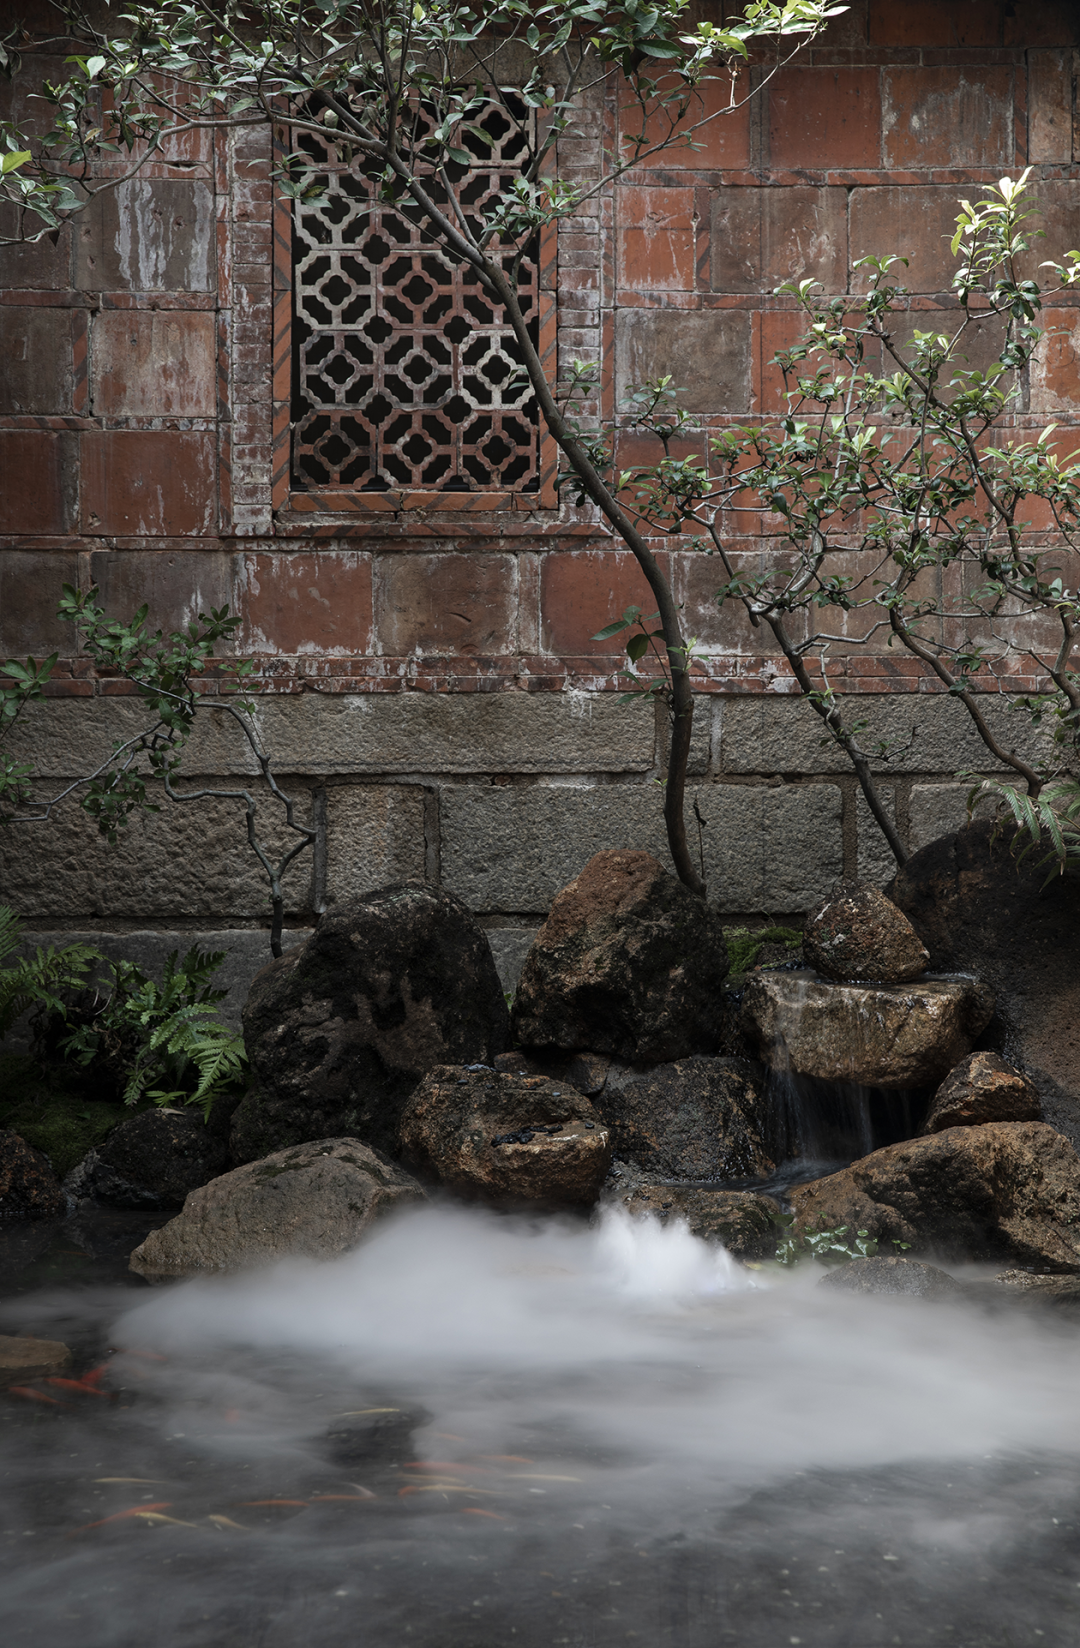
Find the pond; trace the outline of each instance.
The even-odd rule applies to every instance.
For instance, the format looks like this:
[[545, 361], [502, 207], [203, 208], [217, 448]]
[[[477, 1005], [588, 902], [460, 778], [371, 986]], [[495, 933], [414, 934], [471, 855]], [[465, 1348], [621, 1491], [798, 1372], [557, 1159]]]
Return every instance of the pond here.
[[59, 1228], [36, 1256], [11, 1233], [0, 1330], [65, 1339], [80, 1373], [103, 1367], [83, 1390], [37, 1382], [50, 1401], [4, 1396], [1, 1610], [5, 1648], [294, 1648], [297, 1643], [423, 1648], [875, 1648], [898, 1644], [980, 1648], [1074, 1648], [1080, 1634], [1080, 1335], [1067, 1320], [1028, 1311], [838, 1294], [817, 1288], [818, 1271], [747, 1271], [684, 1231], [607, 1213], [597, 1226], [561, 1219], [530, 1221], [437, 1205], [390, 1219], [358, 1250], [330, 1263], [292, 1261], [260, 1274], [147, 1288], [124, 1273], [125, 1256], [151, 1221], [105, 1212]]

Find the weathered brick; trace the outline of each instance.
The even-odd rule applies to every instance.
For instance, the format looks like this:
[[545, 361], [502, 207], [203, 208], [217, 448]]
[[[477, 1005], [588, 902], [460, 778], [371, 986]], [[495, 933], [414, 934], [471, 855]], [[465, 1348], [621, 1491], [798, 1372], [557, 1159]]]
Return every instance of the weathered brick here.
[[102, 417], [144, 415], [213, 416], [216, 410], [216, 316], [207, 312], [161, 311], [146, 312], [129, 310], [100, 312], [94, 319], [91, 341], [91, 378], [94, 414]]
[[713, 204], [711, 224], [711, 285], [716, 292], [757, 293], [794, 279], [811, 278], [821, 281], [828, 291], [845, 289], [847, 269], [847, 192], [839, 188], [772, 188], [729, 188], [718, 192]]
[[[71, 284], [71, 228], [65, 225], [58, 231], [45, 231], [40, 238], [19, 243], [0, 245], [0, 289], [15, 291], [27, 290], [54, 291], [68, 289]], [[20, 233], [33, 236], [44, 226], [27, 213], [21, 224], [18, 209], [6, 202], [0, 205], [0, 237], [17, 237]]]
[[885, 166], [895, 168], [984, 166], [1011, 165], [1015, 150], [1012, 69], [983, 66], [970, 69], [924, 66], [887, 68], [883, 77], [883, 145]]
[[369, 786], [331, 787], [327, 793], [327, 900], [330, 906], [398, 882], [424, 880], [426, 857], [423, 790], [418, 786]]
[[561, 656], [596, 655], [622, 656], [628, 636], [596, 641], [593, 637], [632, 605], [638, 605], [646, 617], [656, 611], [655, 599], [637, 562], [628, 551], [602, 551], [556, 552], [542, 557], [540, 576], [541, 623], [541, 649]]
[[57, 608], [64, 582], [75, 584], [78, 578], [78, 560], [75, 553], [62, 551], [30, 552], [8, 550], [0, 553], [0, 657], [40, 657], [55, 651], [69, 657], [74, 649], [74, 629], [57, 618]]
[[[1040, 316], [1045, 335], [1030, 368], [1031, 410], [1038, 413], [1074, 414], [1080, 401], [1080, 317], [1076, 309], [1047, 309]], [[1075, 438], [1070, 431], [1069, 445], [1074, 444]]]
[[4, 362], [0, 378], [0, 414], [64, 414], [72, 412], [72, 313], [61, 308], [0, 305], [0, 359]]
[[517, 578], [514, 558], [508, 555], [386, 555], [377, 559], [374, 570], [374, 611], [379, 650], [391, 655], [448, 651], [462, 655], [499, 653], [512, 649]]
[[625, 186], [619, 190], [618, 273], [619, 285], [629, 290], [693, 290], [695, 282], [694, 257], [694, 194], [692, 189], [653, 186], [643, 187]]
[[995, 45], [1000, 44], [1003, 7], [999, 0], [905, 0], [901, 5], [894, 0], [869, 0], [869, 41], [871, 46], [960, 47]]
[[[948, 291], [955, 266], [949, 247], [959, 209], [958, 185], [904, 187], [896, 186], [858, 188], [852, 191], [850, 215], [850, 254], [853, 262], [866, 255], [908, 257], [908, 266], [894, 265], [891, 277], [914, 292]], [[857, 278], [865, 289], [865, 275]]]
[[813, 168], [872, 168], [881, 165], [881, 98], [877, 68], [790, 67], [779, 71], [767, 90], [769, 159], [772, 167]]
[[28, 535], [60, 535], [72, 530], [76, 513], [78, 490], [78, 435], [37, 430], [9, 430], [0, 432], [0, 532]]
[[1037, 50], [1029, 53], [1028, 74], [1029, 160], [1034, 164], [1068, 164], [1072, 158], [1073, 100], [1073, 54], [1071, 50]]
[[87, 431], [82, 437], [81, 529], [89, 534], [172, 536], [198, 535], [212, 530], [216, 511], [216, 442], [210, 433], [160, 431]]
[[[577, 874], [594, 852], [613, 847], [645, 848], [668, 864], [660, 791], [655, 787], [624, 785], [540, 785], [527, 787], [445, 786], [440, 795], [443, 884], [476, 911], [545, 911], [560, 888]], [[829, 785], [771, 787], [711, 784], [698, 792], [703, 817], [705, 867], [711, 900], [724, 910], [781, 914], [805, 910], [816, 899], [824, 897], [842, 868], [839, 788]]]
[[681, 403], [690, 411], [742, 411], [748, 404], [750, 389], [750, 323], [748, 314], [739, 310], [687, 311], [628, 308], [617, 312], [615, 321], [617, 394], [622, 398], [648, 379], [670, 374], [676, 386], [685, 390]]
[[[744, 168], [750, 161], [750, 104], [730, 109], [731, 87], [728, 78], [720, 75], [702, 82], [693, 95], [679, 130], [693, 142], [682, 141], [638, 162], [642, 169], [654, 168], [695, 170]], [[620, 98], [623, 138], [639, 133], [641, 127], [629, 98]], [[656, 118], [645, 130], [652, 142], [666, 135], [666, 122]], [[660, 84], [672, 89], [674, 83], [661, 77]], [[624, 146], [624, 155], [633, 152]]]
[[[229, 558], [221, 553], [164, 549], [144, 551], [95, 551], [90, 557], [91, 577], [100, 590], [101, 603], [110, 619], [126, 620], [145, 603], [149, 607], [148, 629], [169, 631], [185, 627], [203, 614], [231, 603], [231, 568]], [[219, 643], [218, 654], [226, 650]]]
[[168, 291], [210, 292], [214, 286], [215, 244], [213, 193], [208, 183], [137, 176], [113, 189], [100, 191], [75, 223], [75, 266], [77, 286], [92, 291], [128, 290], [137, 292]]
[[372, 581], [370, 556], [354, 551], [316, 553], [246, 554], [237, 572], [237, 602], [244, 621], [239, 644], [241, 651], [290, 654], [359, 655], [370, 650], [372, 631]]

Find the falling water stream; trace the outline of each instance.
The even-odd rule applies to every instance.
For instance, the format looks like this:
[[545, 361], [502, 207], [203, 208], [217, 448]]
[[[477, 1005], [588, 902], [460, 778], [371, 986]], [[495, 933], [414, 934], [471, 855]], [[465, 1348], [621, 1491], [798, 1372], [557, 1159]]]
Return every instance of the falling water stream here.
[[[596, 1224], [504, 1217], [442, 1205], [402, 1214], [377, 1227], [361, 1248], [332, 1262], [291, 1261], [261, 1273], [148, 1288], [119, 1282], [118, 1259], [93, 1261], [61, 1230], [33, 1268], [9, 1279], [0, 1328], [67, 1340], [79, 1371], [106, 1363], [97, 1395], [39, 1382], [62, 1406], [9, 1396], [0, 1402], [4, 1430], [0, 1599], [4, 1648], [293, 1648], [302, 1643], [422, 1648], [854, 1648], [938, 1644], [956, 1648], [1076, 1648], [1080, 1626], [1080, 1334], [1067, 1320], [969, 1301], [947, 1305], [818, 1289], [819, 1271], [746, 1270], [686, 1231], [609, 1212]], [[119, 1229], [117, 1253], [139, 1234]]]

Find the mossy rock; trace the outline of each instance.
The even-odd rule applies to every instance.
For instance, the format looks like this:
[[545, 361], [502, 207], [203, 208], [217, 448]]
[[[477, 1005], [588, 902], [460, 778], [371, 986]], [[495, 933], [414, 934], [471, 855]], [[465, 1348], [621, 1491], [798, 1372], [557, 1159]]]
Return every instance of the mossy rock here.
[[90, 1100], [49, 1080], [38, 1064], [26, 1055], [0, 1055], [0, 1126], [11, 1129], [47, 1156], [56, 1175], [62, 1178], [130, 1112], [122, 1106]]

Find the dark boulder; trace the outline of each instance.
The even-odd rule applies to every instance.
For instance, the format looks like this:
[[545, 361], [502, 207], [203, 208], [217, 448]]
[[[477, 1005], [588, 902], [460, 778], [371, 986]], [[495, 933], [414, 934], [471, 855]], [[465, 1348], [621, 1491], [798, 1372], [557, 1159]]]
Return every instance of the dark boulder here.
[[356, 1246], [373, 1222], [395, 1208], [424, 1200], [424, 1191], [408, 1173], [354, 1138], [310, 1141], [232, 1171], [189, 1193], [181, 1213], [148, 1236], [131, 1255], [130, 1269], [153, 1280], [264, 1265], [287, 1257], [332, 1258]]
[[878, 888], [855, 882], [839, 884], [825, 903], [811, 915], [804, 932], [803, 954], [807, 964], [829, 979], [840, 981], [871, 981], [888, 984], [909, 982], [921, 976], [929, 964], [929, 955], [907, 917]]
[[768, 1177], [776, 1165], [760, 1088], [747, 1061], [698, 1055], [640, 1070], [613, 1064], [595, 1101], [601, 1117], [612, 1129], [616, 1155], [636, 1163], [641, 1169], [675, 1178], [739, 1180]]
[[120, 1208], [156, 1210], [181, 1209], [188, 1193], [226, 1171], [229, 1166], [228, 1127], [205, 1121], [200, 1109], [156, 1109], [135, 1114], [116, 1126], [101, 1145], [91, 1150], [65, 1181], [65, 1187], [73, 1196], [92, 1199]]
[[594, 854], [578, 877], [559, 893], [526, 959], [513, 1009], [514, 1040], [527, 1049], [569, 1052], [585, 1050], [649, 1064], [717, 1050], [722, 1030], [721, 986], [728, 970], [728, 955], [720, 918], [645, 851], [610, 850]]
[[922, 1130], [923, 1134], [932, 1134], [954, 1126], [968, 1126], [1000, 1121], [1042, 1121], [1041, 1103], [1035, 1086], [1021, 1073], [994, 1052], [980, 1051], [968, 1055], [947, 1076], [935, 1095]]
[[459, 1194], [494, 1206], [545, 1209], [585, 1207], [594, 1204], [611, 1162], [611, 1136], [590, 1101], [566, 1083], [541, 1075], [443, 1066], [431, 1071], [415, 1091], [401, 1118], [400, 1148], [403, 1158], [423, 1177], [433, 1179]]
[[67, 1199], [46, 1155], [27, 1143], [20, 1135], [8, 1129], [0, 1129], [0, 1221], [14, 1219], [36, 1220], [57, 1218], [67, 1210]]
[[836, 1267], [823, 1277], [818, 1285], [833, 1291], [863, 1294], [898, 1295], [928, 1299], [957, 1299], [965, 1294], [962, 1285], [940, 1268], [906, 1257], [884, 1255], [857, 1259]]
[[982, 1040], [1025, 1071], [1039, 1091], [1045, 1118], [1080, 1146], [1080, 878], [1070, 875], [1050, 878], [1028, 858], [1019, 868], [1010, 848], [1012, 832], [1008, 827], [993, 840], [993, 825], [985, 819], [932, 842], [911, 857], [888, 889], [891, 897], [907, 915], [929, 951], [933, 968], [974, 973], [992, 989], [998, 1010]]
[[630, 1173], [621, 1175], [603, 1194], [604, 1206], [620, 1206], [634, 1216], [653, 1215], [662, 1225], [682, 1219], [694, 1236], [720, 1244], [735, 1257], [744, 1260], [769, 1260], [775, 1255], [781, 1231], [779, 1203], [771, 1197], [756, 1192], [717, 1189], [658, 1181], [651, 1175]]
[[232, 1152], [234, 1161], [248, 1161], [292, 1143], [328, 1136], [356, 1136], [384, 1151], [395, 1149], [402, 1107], [423, 1075], [437, 1064], [489, 1062], [507, 1046], [509, 1015], [486, 935], [464, 905], [451, 895], [422, 884], [389, 887], [329, 912], [306, 943], [261, 971], [255, 978], [242, 1018], [256, 1085], [233, 1117]]
[[792, 1188], [788, 1195], [795, 1214], [794, 1235], [839, 1228], [865, 1230], [885, 1247], [894, 1240], [908, 1244], [915, 1253], [935, 1254], [947, 1262], [981, 1261], [1062, 1273], [1080, 1272], [1080, 1158], [1066, 1139], [1049, 1125], [1032, 1122], [959, 1127], [880, 1149], [831, 1176]]

